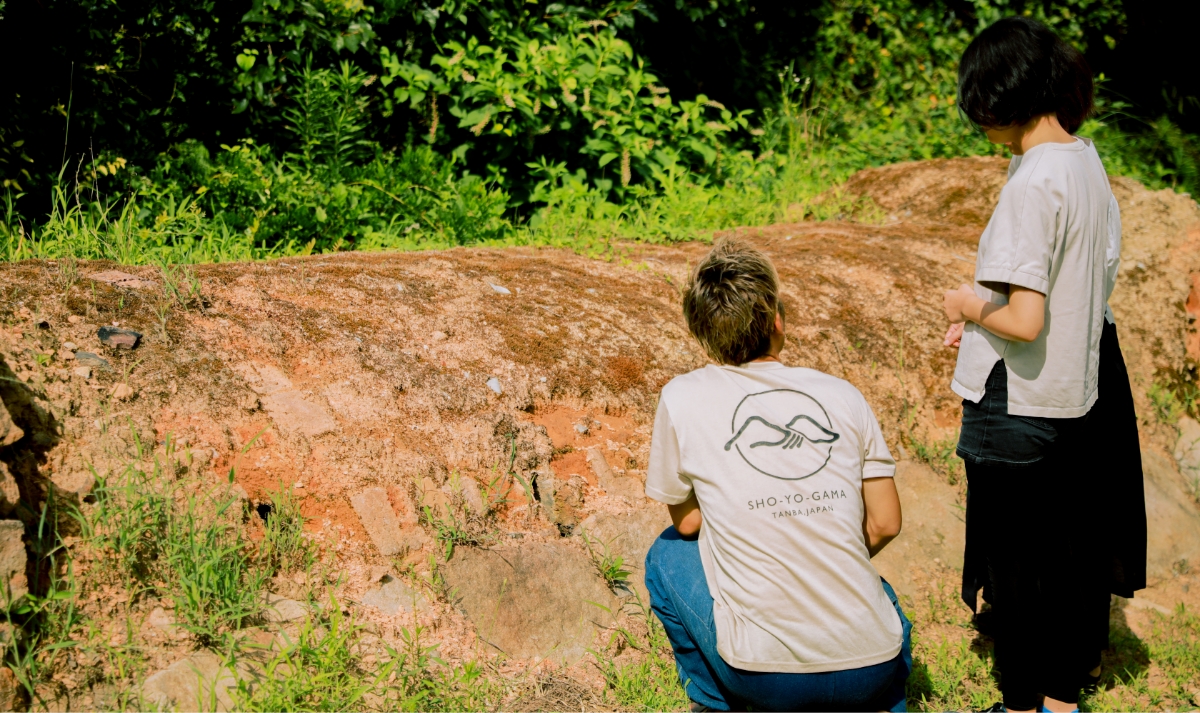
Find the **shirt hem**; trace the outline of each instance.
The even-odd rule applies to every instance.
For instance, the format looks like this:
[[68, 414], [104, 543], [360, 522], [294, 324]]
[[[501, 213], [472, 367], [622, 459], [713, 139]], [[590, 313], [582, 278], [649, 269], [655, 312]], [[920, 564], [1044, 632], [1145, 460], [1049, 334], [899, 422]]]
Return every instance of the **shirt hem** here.
[[682, 497], [673, 496], [650, 486], [646, 486], [645, 490], [646, 496], [652, 499], [668, 505], [675, 505], [682, 504], [693, 494], [691, 493]]
[[953, 379], [951, 385], [951, 390], [958, 395], [965, 399], [974, 403], [978, 403], [982, 398], [985, 392], [972, 390], [960, 383], [957, 379]]
[[730, 666], [747, 671], [769, 673], [820, 673], [867, 667], [890, 661], [900, 654], [902, 647], [902, 641], [883, 653], [844, 660], [820, 663], [782, 662], [763, 662], [746, 660], [735, 657], [722, 650], [718, 644], [718, 654]]
[[1088, 413], [1098, 398], [1098, 391], [1094, 389], [1083, 405], [1076, 407], [1040, 407], [1016, 404], [1008, 403], [1008, 415], [1065, 419], [1082, 417]]

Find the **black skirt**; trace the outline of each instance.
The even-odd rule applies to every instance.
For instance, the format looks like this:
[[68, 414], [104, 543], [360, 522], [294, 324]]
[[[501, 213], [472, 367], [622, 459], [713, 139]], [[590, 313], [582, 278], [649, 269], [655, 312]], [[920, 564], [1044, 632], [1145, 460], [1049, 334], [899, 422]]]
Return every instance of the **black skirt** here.
[[[985, 395], [978, 404], [963, 401], [964, 414], [958, 454], [969, 465], [1043, 469], [1049, 465], [1081, 475], [1066, 482], [1076, 489], [1056, 487], [1049, 483], [1031, 483], [1024, 510], [1055, 517], [1066, 515], [1082, 530], [1070, 534], [1085, 549], [1096, 553], [1088, 558], [1090, 581], [1102, 582], [1106, 591], [1127, 598], [1146, 586], [1146, 516], [1140, 446], [1132, 392], [1115, 325], [1105, 321], [1100, 348], [1099, 397], [1086, 416], [1076, 419], [1054, 419], [1012, 416], [1007, 414], [1007, 375], [1003, 362], [998, 362], [988, 380]], [[978, 592], [989, 585], [983, 547], [989, 529], [1004, 526], [1005, 513], [996, 513], [999, 523], [981, 509], [968, 484], [962, 598], [975, 611]], [[1049, 521], [1045, 523], [1047, 531], [1057, 529]]]
[[[1050, 686], [1066, 695], [1080, 674], [1098, 664], [1100, 652], [1108, 645], [1108, 593], [1128, 597], [1145, 586], [1146, 524], [1139, 439], [1129, 380], [1114, 325], [1105, 323], [1100, 352], [1099, 398], [1085, 416], [1072, 419], [1052, 419], [1015, 416], [1007, 414], [1007, 373], [1003, 362], [997, 362], [980, 403], [965, 402], [958, 453], [966, 463], [968, 485], [962, 599], [975, 612], [980, 588], [994, 609], [996, 656], [1003, 684], [1022, 680], [1022, 686]], [[1047, 648], [1046, 641], [1072, 643]]]

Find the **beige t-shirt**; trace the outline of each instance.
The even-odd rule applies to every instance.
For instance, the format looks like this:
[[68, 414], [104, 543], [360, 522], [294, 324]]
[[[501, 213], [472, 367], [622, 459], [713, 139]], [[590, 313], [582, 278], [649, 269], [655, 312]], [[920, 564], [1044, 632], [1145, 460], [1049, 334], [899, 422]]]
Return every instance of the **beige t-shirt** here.
[[982, 398], [988, 376], [997, 360], [1004, 359], [1008, 374], [1008, 411], [1014, 415], [1069, 419], [1085, 415], [1096, 400], [1099, 344], [1109, 296], [1115, 283], [1120, 243], [1120, 216], [1102, 162], [1091, 142], [1081, 138], [1070, 144], [1042, 143], [1014, 160], [996, 208], [979, 242], [974, 290], [982, 300], [1007, 305], [1009, 284], [1046, 294], [1045, 326], [1037, 339], [1028, 343], [1006, 340], [969, 321], [961, 341], [952, 388], [961, 397], [977, 403]]
[[901, 623], [870, 560], [863, 532], [862, 479], [894, 476], [895, 466], [873, 413], [860, 392], [848, 382], [811, 369], [786, 367], [777, 362], [757, 362], [737, 367], [711, 365], [673, 379], [662, 391], [656, 416], [646, 486], [647, 496], [668, 504], [682, 504], [694, 491], [704, 518], [698, 542], [709, 591], [713, 597], [719, 654], [729, 665], [749, 671], [807, 673], [859, 668], [887, 661], [898, 655], [902, 641]]

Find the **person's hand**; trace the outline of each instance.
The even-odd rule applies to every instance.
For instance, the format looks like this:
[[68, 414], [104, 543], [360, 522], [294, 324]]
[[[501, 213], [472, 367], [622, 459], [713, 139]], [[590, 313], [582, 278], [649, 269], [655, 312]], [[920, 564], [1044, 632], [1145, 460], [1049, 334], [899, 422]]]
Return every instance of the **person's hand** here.
[[956, 349], [960, 347], [961, 343], [961, 339], [964, 331], [965, 323], [959, 322], [950, 325], [944, 339], [944, 346]]
[[975, 296], [972, 287], [966, 284], [962, 284], [957, 290], [948, 291], [944, 293], [944, 307], [945, 313], [951, 324], [965, 322], [965, 318], [963, 311], [968, 299]]

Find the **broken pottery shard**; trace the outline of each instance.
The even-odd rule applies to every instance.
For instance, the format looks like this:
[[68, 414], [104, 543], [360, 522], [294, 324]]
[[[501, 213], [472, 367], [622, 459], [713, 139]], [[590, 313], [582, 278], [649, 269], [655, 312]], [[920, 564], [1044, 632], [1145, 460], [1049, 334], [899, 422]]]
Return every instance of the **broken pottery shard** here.
[[402, 553], [408, 548], [408, 543], [401, 533], [399, 521], [391, 507], [386, 491], [382, 488], [369, 488], [352, 497], [351, 502], [369, 536], [382, 555], [390, 556]]
[[0, 591], [0, 603], [9, 604], [25, 596], [29, 592], [26, 574], [27, 557], [23, 538], [25, 527], [19, 520], [2, 520], [0, 524], [0, 578], [4, 591]]
[[115, 286], [132, 288], [136, 289], [146, 287], [153, 287], [156, 283], [152, 281], [142, 279], [130, 274], [114, 270], [110, 270], [88, 275], [89, 279], [100, 282], [104, 282]]
[[132, 349], [137, 347], [142, 337], [142, 334], [133, 330], [107, 326], [99, 327], [98, 336], [102, 344], [111, 348]]
[[502, 388], [498, 378], [492, 377], [487, 380], [486, 385], [490, 389], [498, 395], [502, 394]]
[[372, 607], [389, 616], [395, 615], [402, 612], [423, 611], [428, 607], [427, 602], [421, 594], [413, 590], [400, 581], [388, 575], [384, 575], [380, 586], [367, 592], [362, 598], [360, 603], [364, 606]]
[[465, 612], [484, 641], [513, 658], [547, 657], [568, 664], [578, 661], [594, 643], [595, 628], [611, 626], [619, 605], [587, 555], [578, 549], [561, 543], [528, 543], [518, 546], [496, 547], [485, 550], [471, 547], [456, 548], [454, 555], [444, 567], [446, 581], [455, 593], [455, 605]]
[[500, 294], [507, 295], [511, 294], [511, 291], [505, 287], [492, 283], [488, 283], [494, 292]]
[[261, 400], [263, 405], [277, 426], [286, 433], [299, 433], [309, 437], [314, 437], [336, 430], [336, 421], [320, 407], [306, 401], [300, 393], [295, 391], [281, 391], [264, 396]]
[[107, 371], [111, 369], [109, 361], [96, 354], [85, 351], [77, 351], [74, 355], [76, 361], [81, 365]]
[[0, 401], [0, 447], [5, 447], [21, 439], [24, 435], [24, 431], [16, 425], [4, 404]]

